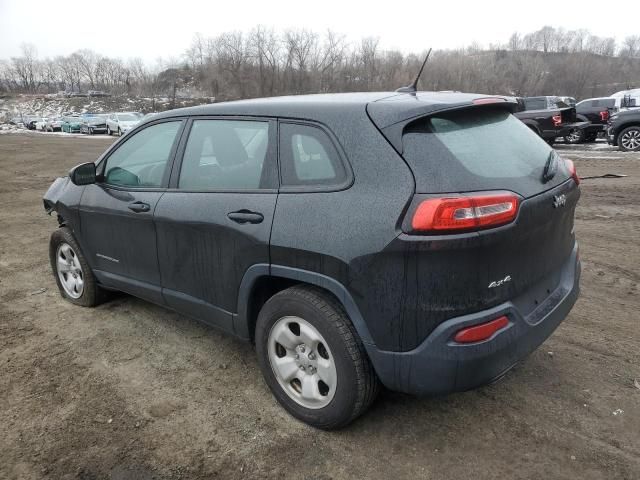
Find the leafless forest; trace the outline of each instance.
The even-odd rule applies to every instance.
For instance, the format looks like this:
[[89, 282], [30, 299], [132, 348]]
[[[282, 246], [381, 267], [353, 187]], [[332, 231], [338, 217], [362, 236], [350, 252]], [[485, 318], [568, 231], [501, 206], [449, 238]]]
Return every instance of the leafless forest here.
[[[399, 51], [381, 49], [380, 38], [366, 38], [350, 44], [343, 35], [330, 31], [319, 33], [306, 30], [276, 31], [259, 25], [249, 32], [227, 32], [211, 38], [196, 33], [191, 44], [180, 58], [160, 59], [152, 64], [140, 58], [127, 59], [111, 58], [90, 50], [79, 50], [68, 56], [40, 58], [35, 45], [23, 44], [22, 55], [0, 61], [0, 93], [28, 93], [83, 92], [89, 90], [105, 90], [111, 93], [144, 96], [169, 95], [193, 95], [215, 97], [217, 101], [252, 97], [307, 93], [387, 90], [408, 84], [418, 69], [425, 51], [406, 54]], [[595, 36], [586, 30], [568, 30], [547, 26], [527, 34], [514, 33], [506, 44], [487, 46], [471, 45], [463, 49], [434, 51], [419, 87], [426, 90], [454, 90], [513, 95], [559, 94], [580, 98], [608, 95], [619, 90], [640, 86], [640, 36], [631, 36], [617, 42], [615, 38]]]

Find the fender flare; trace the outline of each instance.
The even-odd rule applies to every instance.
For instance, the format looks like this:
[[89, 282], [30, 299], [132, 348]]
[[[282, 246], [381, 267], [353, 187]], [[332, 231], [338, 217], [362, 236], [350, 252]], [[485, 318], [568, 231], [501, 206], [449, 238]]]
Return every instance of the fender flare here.
[[341, 303], [355, 328], [366, 349], [374, 348], [375, 346], [368, 328], [356, 304], [348, 290], [339, 282], [334, 279], [320, 273], [285, 266], [264, 264], [255, 264], [247, 269], [241, 281], [238, 294], [237, 313], [233, 314], [234, 333], [243, 338], [250, 338], [248, 308], [254, 286], [258, 279], [265, 277], [278, 277], [297, 281], [317, 286], [332, 293]]

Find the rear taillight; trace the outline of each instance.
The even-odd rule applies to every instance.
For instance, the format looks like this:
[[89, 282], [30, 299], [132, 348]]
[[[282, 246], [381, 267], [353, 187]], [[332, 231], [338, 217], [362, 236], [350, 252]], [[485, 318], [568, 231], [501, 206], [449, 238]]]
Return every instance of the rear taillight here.
[[608, 120], [610, 115], [608, 110], [603, 111], [599, 112], [601, 119], [603, 122]]
[[509, 321], [506, 316], [502, 316], [491, 321], [477, 325], [465, 328], [457, 332], [454, 339], [457, 343], [473, 343], [486, 340], [492, 337], [495, 333], [509, 325]]
[[556, 128], [562, 124], [562, 119], [561, 115], [553, 115], [552, 118], [553, 123]]
[[411, 227], [414, 232], [454, 232], [489, 228], [507, 224], [516, 218], [520, 198], [516, 194], [509, 192], [492, 192], [465, 196], [452, 197], [430, 198], [419, 203], [412, 217]]
[[578, 186], [580, 183], [580, 179], [577, 173], [575, 165], [573, 161], [565, 159], [565, 162], [570, 175], [573, 179]]

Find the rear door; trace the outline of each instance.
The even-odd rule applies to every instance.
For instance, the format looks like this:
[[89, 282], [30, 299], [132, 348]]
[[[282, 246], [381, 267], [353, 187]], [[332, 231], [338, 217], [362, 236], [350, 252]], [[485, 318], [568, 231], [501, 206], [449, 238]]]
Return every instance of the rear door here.
[[180, 147], [179, 159], [174, 166], [168, 190], [159, 201], [154, 215], [158, 236], [158, 253], [164, 298], [167, 304], [180, 311], [232, 332], [232, 313], [236, 311], [239, 285], [247, 269], [254, 264], [269, 264], [269, 241], [278, 191], [276, 147], [276, 121], [260, 118], [209, 118], [192, 118]]
[[172, 120], [152, 124], [130, 136], [122, 142], [103, 159], [98, 167], [99, 181], [95, 184], [86, 186], [81, 201], [80, 211], [82, 235], [91, 264], [101, 283], [122, 290], [158, 303], [162, 302], [157, 254], [156, 233], [153, 221], [153, 213], [167, 186], [173, 157], [177, 147], [179, 136], [185, 122], [181, 120]]

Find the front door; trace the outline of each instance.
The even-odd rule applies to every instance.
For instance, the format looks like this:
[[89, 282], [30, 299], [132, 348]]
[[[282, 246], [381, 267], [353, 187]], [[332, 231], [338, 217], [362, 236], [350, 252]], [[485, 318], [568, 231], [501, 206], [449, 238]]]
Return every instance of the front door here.
[[168, 306], [229, 331], [233, 331], [231, 314], [236, 311], [239, 285], [245, 272], [252, 264], [269, 264], [269, 241], [277, 195], [276, 132], [275, 121], [250, 119], [199, 118], [192, 120], [179, 151], [183, 151], [181, 159], [177, 159], [169, 188], [159, 201], [154, 215], [158, 236], [158, 254], [164, 298]]
[[153, 213], [167, 186], [171, 164], [184, 121], [176, 120], [153, 124], [128, 137], [104, 158], [98, 167], [98, 183], [85, 187], [80, 206], [80, 221], [86, 250], [97, 278], [103, 284], [158, 303], [162, 303], [157, 255], [156, 231], [153, 221]]

